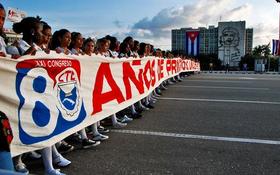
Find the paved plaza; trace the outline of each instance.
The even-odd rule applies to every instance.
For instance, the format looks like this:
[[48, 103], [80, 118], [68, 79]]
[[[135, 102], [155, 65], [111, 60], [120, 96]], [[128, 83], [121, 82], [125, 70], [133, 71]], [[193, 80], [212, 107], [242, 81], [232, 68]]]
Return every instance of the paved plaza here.
[[[112, 129], [109, 134], [110, 138], [96, 148], [84, 150], [78, 149], [64, 156], [72, 161], [71, 165], [62, 171], [68, 174], [98, 175], [105, 174], [109, 175], [116, 174], [151, 174], [155, 175], [174, 174], [199, 174], [203, 175], [210, 174], [216, 175], [221, 174], [279, 174], [280, 170], [280, 92], [280, 75], [261, 75], [197, 74], [186, 78], [181, 82], [169, 86], [155, 105], [155, 109], [143, 112], [143, 118], [135, 120], [123, 129], [116, 130]], [[31, 173], [43, 173], [42, 161], [29, 162]]]

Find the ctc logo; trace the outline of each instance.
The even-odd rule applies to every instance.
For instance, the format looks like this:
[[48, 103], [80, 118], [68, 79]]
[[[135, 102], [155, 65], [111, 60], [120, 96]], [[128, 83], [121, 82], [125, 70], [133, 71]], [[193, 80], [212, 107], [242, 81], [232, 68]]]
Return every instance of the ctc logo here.
[[20, 102], [18, 110], [19, 128], [19, 137], [22, 143], [27, 144], [32, 144], [46, 140], [71, 128], [82, 122], [86, 118], [86, 113], [82, 99], [79, 92], [80, 87], [79, 78], [74, 68], [70, 67], [64, 69], [58, 68], [48, 68], [36, 67], [32, 68], [21, 67], [21, 65], [27, 65], [20, 62], [17, 67], [18, 73], [16, 79], [16, 91]]

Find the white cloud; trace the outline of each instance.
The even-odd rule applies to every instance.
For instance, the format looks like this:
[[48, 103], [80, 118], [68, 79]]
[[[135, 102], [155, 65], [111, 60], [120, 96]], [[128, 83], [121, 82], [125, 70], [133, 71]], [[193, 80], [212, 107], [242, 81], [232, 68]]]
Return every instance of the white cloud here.
[[279, 37], [278, 34], [278, 25], [274, 23], [260, 23], [255, 25], [254, 26], [254, 41], [255, 45], [268, 44], [273, 39], [277, 39]]
[[[248, 26], [249, 21], [252, 20], [253, 5], [246, 3], [242, 4], [238, 6], [233, 6], [235, 1], [227, 0], [199, 0], [194, 3], [196, 4], [187, 5], [177, 8], [166, 8], [162, 10], [152, 18], [144, 18], [135, 23], [126, 34], [137, 38], [141, 41], [146, 40], [152, 41], [153, 43], [157, 42], [159, 46], [164, 46], [165, 49], [170, 49], [171, 37], [171, 29], [177, 28], [192, 27], [196, 28], [197, 27], [212, 25], [217, 25], [219, 20], [226, 21], [235, 21], [246, 20]], [[266, 42], [271, 39], [271, 38], [275, 32], [275, 25], [268, 27], [266, 22], [259, 24], [255, 24], [249, 25], [254, 28], [254, 39], [255, 45], [259, 43], [261, 44]]]
[[149, 38], [151, 34], [154, 38], [163, 38], [170, 37], [170, 29], [174, 28], [189, 27], [195, 27], [204, 26], [213, 23], [217, 23], [220, 17], [227, 20], [245, 20], [243, 17], [251, 11], [251, 7], [248, 3], [241, 6], [228, 10], [224, 7], [228, 7], [232, 2], [229, 0], [214, 0], [210, 1], [204, 0], [199, 0], [195, 4], [189, 5], [179, 8], [167, 8], [162, 10], [156, 15], [152, 19], [144, 18], [135, 23], [132, 28], [131, 31], [132, 34], [139, 33], [136, 31], [141, 30], [150, 31], [149, 35], [146, 36]]

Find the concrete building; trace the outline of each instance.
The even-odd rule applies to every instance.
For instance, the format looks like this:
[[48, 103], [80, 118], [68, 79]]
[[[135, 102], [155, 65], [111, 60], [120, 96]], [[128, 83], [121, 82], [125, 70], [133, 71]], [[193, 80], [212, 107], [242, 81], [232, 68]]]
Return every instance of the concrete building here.
[[247, 30], [246, 28], [246, 33], [245, 48], [245, 53], [248, 54], [252, 53], [253, 43], [253, 30], [252, 28], [248, 28]]
[[218, 39], [217, 41], [218, 33], [218, 28], [214, 26], [209, 26], [209, 28], [201, 27], [199, 28], [200, 32], [200, 54], [206, 54], [204, 55], [211, 54], [217, 54], [218, 52]]
[[172, 30], [172, 51], [178, 51], [178, 52], [183, 54], [187, 53], [186, 46], [186, 34], [188, 31], [192, 31], [194, 29], [190, 28], [183, 28], [179, 29], [176, 29]]
[[245, 55], [245, 40], [246, 34], [245, 21], [239, 21], [237, 22], [219, 22], [218, 25], [218, 54], [218, 58], [222, 61], [222, 65], [228, 65], [231, 67], [238, 67], [239, 62], [241, 59], [241, 57]]
[[195, 31], [199, 31], [199, 54], [217, 54], [219, 59], [222, 61], [222, 65], [228, 65], [232, 67], [237, 67], [240, 60], [242, 56], [243, 56], [247, 53], [251, 53], [253, 45], [253, 29], [246, 29], [246, 21], [238, 21], [234, 22], [230, 21], [231, 22], [219, 22], [218, 27], [212, 26], [207, 27], [209, 28], [201, 27], [197, 29], [191, 28], [186, 28], [176, 29], [172, 30], [172, 51], [178, 51], [176, 52], [187, 54], [187, 32]]

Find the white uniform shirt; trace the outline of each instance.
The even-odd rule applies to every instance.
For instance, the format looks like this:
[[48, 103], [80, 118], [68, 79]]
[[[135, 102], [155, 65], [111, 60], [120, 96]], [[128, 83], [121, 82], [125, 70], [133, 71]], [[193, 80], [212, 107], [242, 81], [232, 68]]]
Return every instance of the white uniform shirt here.
[[118, 52], [109, 50], [110, 56], [113, 58], [118, 58], [119, 53]]
[[[55, 48], [57, 49], [62, 53], [64, 53], [64, 48], [60, 47]], [[72, 53], [68, 48], [67, 50], [69, 53], [70, 55]]]
[[138, 58], [140, 57], [138, 53], [134, 51], [130, 52], [133, 54], [130, 56]]
[[128, 56], [128, 54], [120, 53], [118, 57], [121, 58], [125, 58], [123, 57], [127, 58]]
[[[19, 47], [21, 51], [22, 56], [31, 46], [25, 41], [21, 39], [19, 42]], [[34, 46], [37, 51], [42, 51], [42, 50], [39, 46], [34, 43]]]
[[4, 52], [2, 53], [7, 54], [6, 49], [7, 46], [2, 36], [0, 36], [0, 52]]
[[79, 53], [76, 49], [72, 48], [71, 51], [72, 54], [75, 55], [79, 55]]

